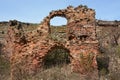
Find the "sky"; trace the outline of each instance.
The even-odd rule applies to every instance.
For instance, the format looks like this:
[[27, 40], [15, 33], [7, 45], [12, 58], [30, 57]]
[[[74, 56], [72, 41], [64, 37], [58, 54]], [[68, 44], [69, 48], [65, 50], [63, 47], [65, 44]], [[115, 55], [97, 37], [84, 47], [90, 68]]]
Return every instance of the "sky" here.
[[[67, 6], [72, 5], [74, 7], [76, 7], [82, 4], [82, 5], [86, 5], [90, 8], [95, 9], [96, 13], [96, 19], [107, 20], [120, 20], [120, 0], [0, 0], [0, 21], [7, 21], [16, 19], [16, 20], [24, 22], [36, 23], [40, 23], [43, 19], [45, 17], [49, 15], [49, 12], [53, 11], [51, 10], [65, 9]], [[66, 20], [67, 19], [63, 18], [56, 17], [51, 20], [51, 24], [57, 25], [58, 24], [66, 24]]]

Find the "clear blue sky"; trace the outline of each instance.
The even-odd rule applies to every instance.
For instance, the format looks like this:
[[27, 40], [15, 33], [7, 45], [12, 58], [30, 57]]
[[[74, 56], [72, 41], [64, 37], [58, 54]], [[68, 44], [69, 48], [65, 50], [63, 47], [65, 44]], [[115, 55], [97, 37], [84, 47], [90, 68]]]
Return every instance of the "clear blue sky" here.
[[[15, 19], [20, 21], [25, 22], [40, 23], [44, 17], [48, 15], [51, 10], [63, 9], [70, 5], [74, 6], [75, 7], [76, 7], [81, 4], [86, 5], [90, 8], [91, 8], [95, 9], [96, 13], [96, 19], [109, 20], [120, 20], [120, 0], [0, 0], [0, 21], [7, 21]], [[55, 20], [60, 20], [57, 22], [52, 21], [56, 24], [57, 23], [63, 23], [63, 25], [66, 21], [63, 19], [59, 19], [55, 18]]]

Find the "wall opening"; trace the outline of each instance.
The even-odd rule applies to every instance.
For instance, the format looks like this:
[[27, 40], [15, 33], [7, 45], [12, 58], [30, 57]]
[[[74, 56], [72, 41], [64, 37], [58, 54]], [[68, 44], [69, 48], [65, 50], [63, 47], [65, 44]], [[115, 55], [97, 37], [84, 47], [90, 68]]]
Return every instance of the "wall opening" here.
[[64, 65], [68, 65], [70, 62], [70, 51], [67, 49], [60, 46], [56, 46], [52, 48], [51, 48], [50, 52], [49, 50], [46, 56], [45, 57], [43, 63], [44, 61], [44, 68], [45, 68], [48, 69], [46, 68], [57, 67], [55, 66], [59, 67], [63, 67]]
[[55, 17], [51, 19], [50, 22], [51, 38], [54, 39], [56, 41], [64, 41], [64, 40], [66, 37], [66, 30], [67, 26], [66, 28], [67, 24], [67, 19], [63, 17]]
[[66, 18], [57, 16], [57, 17], [52, 18], [50, 22], [50, 24], [54, 26], [58, 26], [59, 27], [67, 24], [67, 22]]

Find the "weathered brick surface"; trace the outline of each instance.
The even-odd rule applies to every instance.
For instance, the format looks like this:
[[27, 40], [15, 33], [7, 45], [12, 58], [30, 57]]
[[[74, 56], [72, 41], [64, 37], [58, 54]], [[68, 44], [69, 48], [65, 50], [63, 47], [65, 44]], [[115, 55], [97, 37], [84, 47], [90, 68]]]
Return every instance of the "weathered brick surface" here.
[[[90, 69], [95, 70], [97, 70], [97, 66], [96, 57], [99, 52], [98, 49], [98, 42], [96, 38], [96, 34], [95, 17], [95, 11], [92, 9], [88, 8], [85, 6], [79, 6], [75, 8], [74, 8], [71, 6], [67, 7], [67, 9], [59, 10], [50, 12], [49, 16], [45, 17], [37, 29], [29, 33], [25, 34], [24, 32], [18, 23], [16, 21], [15, 23], [16, 28], [11, 27], [14, 25], [10, 25], [10, 27], [8, 31], [7, 40], [8, 46], [11, 50], [11, 76], [13, 80], [16, 80], [16, 74], [18, 74], [20, 69], [24, 74], [24, 71], [30, 73], [32, 73], [42, 68], [44, 61], [43, 63], [44, 58], [48, 52], [49, 51], [53, 48], [51, 47], [60, 46], [65, 48], [63, 49], [68, 49], [70, 52], [71, 63], [70, 63], [72, 71], [83, 73], [81, 74], [88, 73]], [[67, 20], [68, 21], [67, 24], [66, 29], [67, 27], [66, 33], [67, 35], [65, 39], [64, 38], [65, 42], [61, 42], [55, 41], [49, 38], [49, 34], [51, 34], [50, 25], [50, 20], [57, 16], [65, 17]]]

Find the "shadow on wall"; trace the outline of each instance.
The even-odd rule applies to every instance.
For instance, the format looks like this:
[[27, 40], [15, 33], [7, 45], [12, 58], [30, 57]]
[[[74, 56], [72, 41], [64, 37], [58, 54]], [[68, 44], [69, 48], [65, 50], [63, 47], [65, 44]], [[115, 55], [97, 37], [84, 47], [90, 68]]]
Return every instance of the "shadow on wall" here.
[[70, 54], [69, 50], [60, 46], [54, 46], [56, 47], [52, 47], [50, 51], [49, 50], [45, 57], [43, 63], [44, 61], [44, 68], [48, 68], [55, 67], [55, 66], [62, 67], [64, 65], [66, 65], [70, 63]]
[[3, 45], [0, 41], [0, 55], [2, 55], [3, 51], [2, 52]]
[[99, 76], [108, 74], [109, 72], [109, 68], [108, 70], [109, 66], [109, 57], [104, 57], [106, 56], [102, 57], [97, 57], [97, 62], [98, 66]]

